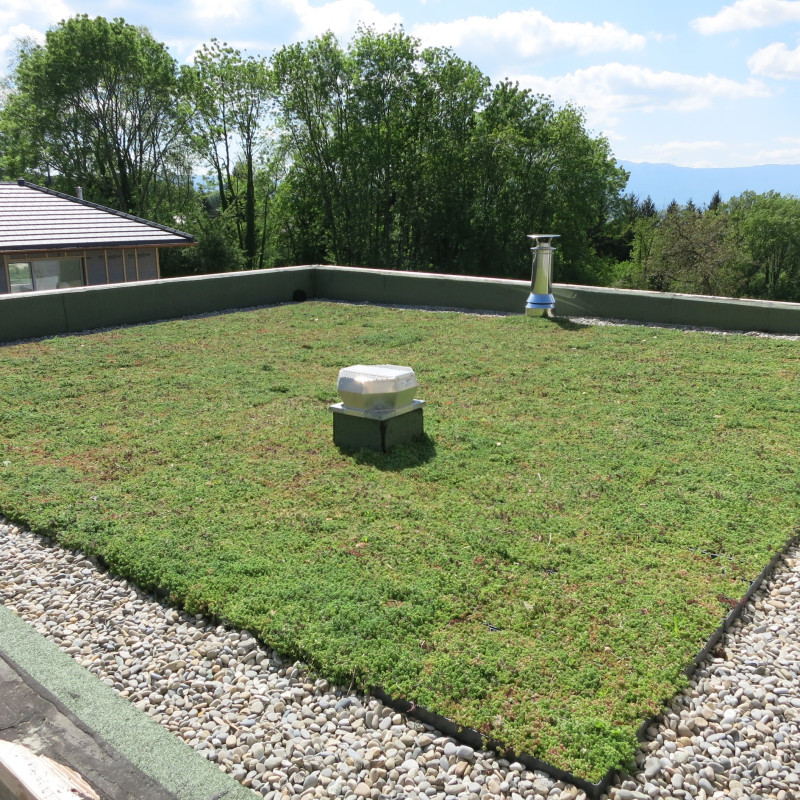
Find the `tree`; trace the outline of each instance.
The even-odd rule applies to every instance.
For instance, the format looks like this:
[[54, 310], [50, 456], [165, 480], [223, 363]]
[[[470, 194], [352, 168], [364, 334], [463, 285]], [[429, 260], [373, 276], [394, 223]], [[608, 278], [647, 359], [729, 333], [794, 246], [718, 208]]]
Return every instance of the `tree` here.
[[493, 265], [492, 273], [516, 277], [526, 276], [530, 259], [528, 233], [562, 233], [552, 228], [553, 212], [550, 202], [548, 170], [551, 149], [546, 130], [554, 112], [553, 103], [547, 98], [533, 94], [508, 81], [495, 85], [479, 118], [475, 136], [474, 172], [478, 185], [473, 215], [475, 230], [472, 244], [478, 254], [477, 265]]
[[702, 215], [691, 201], [683, 208], [673, 201], [663, 218], [644, 216], [635, 223], [630, 272], [626, 282], [634, 288], [644, 288], [652, 290], [697, 293], [707, 295], [735, 295], [738, 291], [739, 283], [734, 266], [734, 250], [729, 231], [728, 215], [720, 211], [709, 211]]
[[732, 244], [736, 246], [739, 268], [743, 276], [743, 294], [770, 299], [796, 300], [800, 298], [800, 198], [782, 195], [773, 191], [761, 195], [748, 190], [738, 197], [730, 199], [727, 207], [734, 235]]
[[19, 53], [6, 102], [1, 114], [3, 173], [14, 170], [72, 193], [81, 184], [86, 197], [129, 213], [156, 218], [166, 216], [178, 190], [182, 202], [191, 191], [191, 173], [186, 142], [186, 108], [181, 102], [180, 76], [176, 64], [163, 45], [155, 41], [146, 29], [130, 25], [122, 19], [109, 20], [82, 15], [63, 21], [47, 33], [45, 45], [24, 44]]
[[619, 198], [615, 205], [611, 205], [612, 211], [608, 220], [599, 229], [593, 238], [596, 250], [600, 256], [618, 264], [628, 262], [631, 256], [636, 225], [639, 219], [655, 216], [656, 212], [652, 200], [649, 196], [643, 201], [633, 192]]
[[345, 64], [349, 71], [350, 88], [346, 102], [347, 129], [339, 135], [337, 152], [341, 163], [347, 165], [343, 190], [349, 217], [348, 231], [354, 245], [350, 257], [365, 265], [399, 266], [398, 260], [405, 238], [401, 232], [409, 207], [407, 202], [415, 178], [414, 171], [416, 116], [415, 104], [419, 101], [418, 78], [415, 68], [418, 55], [416, 41], [400, 31], [382, 35], [363, 28], [347, 50]]
[[649, 194], [639, 205], [638, 214], [639, 217], [655, 217], [657, 213], [656, 205]]
[[404, 212], [404, 238], [408, 243], [407, 266], [447, 272], [473, 273], [492, 268], [502, 261], [499, 253], [495, 262], [483, 258], [484, 242], [480, 236], [477, 210], [481, 189], [480, 160], [482, 156], [479, 131], [480, 119], [488, 99], [489, 80], [475, 67], [444, 48], [428, 48], [420, 52], [416, 81], [417, 90], [410, 151], [405, 154], [407, 177], [403, 194]]
[[585, 283], [601, 283], [605, 281], [609, 265], [598, 258], [595, 241], [615, 212], [619, 197], [627, 182], [628, 174], [616, 163], [607, 140], [602, 137], [592, 137], [586, 132], [583, 113], [570, 105], [555, 113], [549, 130], [553, 155], [547, 188], [552, 195], [554, 207], [551, 226], [554, 232], [562, 233], [560, 280]]
[[534, 95], [509, 81], [495, 86], [480, 117], [477, 131], [480, 153], [475, 159], [475, 173], [479, 182], [476, 193], [478, 198], [475, 216], [480, 234], [476, 246], [483, 249], [482, 268], [494, 263], [493, 274], [520, 276], [526, 271], [527, 249], [526, 233], [558, 233], [558, 279], [594, 283], [601, 282], [608, 263], [598, 252], [608, 224], [620, 211], [620, 195], [628, 176], [616, 163], [605, 138], [592, 138], [586, 131], [582, 112], [570, 106], [558, 110], [549, 98]]
[[442, 49], [420, 50], [419, 42], [401, 31], [382, 34], [363, 28], [344, 51], [331, 33], [306, 44], [282, 48], [272, 62], [292, 161], [288, 185], [280, 193], [292, 196], [293, 205], [281, 204], [285, 210], [300, 209], [304, 218], [315, 217], [321, 222], [315, 229], [316, 245], [302, 239], [301, 231], [288, 219], [283, 227], [302, 251], [319, 253], [320, 258], [345, 263], [402, 268], [434, 263], [446, 270], [464, 244], [458, 234], [469, 219], [470, 201], [460, 188], [471, 181], [467, 167], [470, 131], [477, 104], [484, 94], [484, 77], [474, 68]]
[[760, 194], [748, 191], [726, 203], [714, 203], [703, 214], [691, 203], [682, 208], [673, 201], [662, 218], [642, 218], [637, 222], [629, 270], [620, 285], [664, 291], [675, 291], [796, 301], [800, 299], [800, 198], [783, 196], [775, 192]]
[[571, 107], [557, 109], [551, 101], [504, 81], [492, 90], [486, 77], [475, 67], [444, 48], [421, 48], [418, 41], [399, 30], [384, 35], [363, 28], [345, 50], [331, 34], [280, 50], [273, 59], [277, 97], [292, 159], [289, 174], [278, 193], [277, 206], [286, 216], [279, 227], [284, 246], [296, 254], [339, 263], [517, 277], [528, 272], [528, 232], [560, 232], [561, 276], [598, 282], [611, 257], [597, 253], [607, 224], [616, 212], [627, 175], [617, 165], [605, 140], [588, 135], [581, 112]]
[[238, 239], [231, 216], [218, 213], [218, 197], [202, 193], [202, 189], [196, 196], [194, 201], [187, 210], [185, 224], [187, 230], [191, 230], [197, 240], [197, 245], [189, 248], [171, 248], [161, 253], [161, 274], [165, 277], [173, 277], [177, 275], [191, 275], [246, 270], [246, 263], [243, 251], [238, 247]]
[[[283, 47], [274, 55], [272, 64], [282, 123], [293, 162], [287, 180], [279, 193], [277, 207], [289, 215], [283, 226], [290, 232], [294, 251], [314, 254], [313, 262], [331, 260], [350, 264], [350, 240], [343, 229], [349, 217], [344, 188], [348, 181], [350, 164], [340, 159], [349, 111], [347, 99], [351, 91], [351, 72], [345, 56], [333, 34], [329, 33], [305, 45], [297, 44]], [[313, 241], [303, 235], [303, 228], [294, 225], [291, 217], [294, 202], [302, 215], [313, 224], [316, 234]], [[293, 203], [284, 202], [287, 194], [291, 195]]]
[[[242, 56], [241, 52], [213, 38], [211, 43], [202, 47], [195, 57], [194, 64], [184, 70], [193, 108], [192, 119], [193, 145], [196, 151], [211, 167], [216, 181], [222, 215], [231, 215], [237, 234], [239, 247], [245, 255], [247, 268], [253, 269], [263, 258], [263, 247], [259, 247], [256, 191], [256, 166], [260, 141], [264, 132], [263, 126], [271, 109], [272, 94], [270, 71], [265, 59]], [[262, 205], [266, 204], [268, 198], [262, 198]]]

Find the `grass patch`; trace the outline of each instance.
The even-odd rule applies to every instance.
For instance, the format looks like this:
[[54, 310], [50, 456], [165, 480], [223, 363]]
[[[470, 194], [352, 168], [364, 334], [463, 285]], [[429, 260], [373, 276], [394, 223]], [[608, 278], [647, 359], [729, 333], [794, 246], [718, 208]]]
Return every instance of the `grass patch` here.
[[[685, 684], [681, 671], [798, 522], [799, 346], [796, 342], [629, 327], [585, 327], [521, 317], [499, 318], [317, 303], [309, 303], [0, 347], [0, 511], [66, 544], [102, 556], [113, 569], [145, 587], [163, 589], [188, 610], [221, 616], [338, 682], [380, 686], [591, 781], [632, 759], [637, 725]], [[427, 441], [380, 453], [345, 454], [333, 446], [329, 403], [335, 402], [337, 369], [359, 362], [413, 365], [421, 384]]]

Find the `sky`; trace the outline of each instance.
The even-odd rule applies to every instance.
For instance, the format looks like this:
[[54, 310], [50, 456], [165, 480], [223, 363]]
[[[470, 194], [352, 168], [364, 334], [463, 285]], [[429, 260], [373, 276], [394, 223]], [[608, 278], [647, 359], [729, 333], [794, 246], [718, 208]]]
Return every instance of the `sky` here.
[[214, 37], [253, 55], [269, 56], [278, 47], [333, 31], [344, 45], [361, 22], [382, 31], [400, 26], [427, 46], [447, 46], [495, 81], [509, 79], [554, 99], [558, 105], [572, 104], [584, 110], [588, 131], [607, 138], [617, 159], [635, 162], [667, 163], [688, 167], [738, 167], [771, 164], [800, 164], [800, 0], [735, 0], [727, 3], [710, 0], [559, 0], [480, 2], [473, 0], [288, 0], [118, 0], [75, 4], [70, 0], [0, 0], [0, 68], [7, 74], [16, 41], [23, 36], [42, 41], [48, 28], [75, 14], [123, 18], [129, 23], [146, 26], [180, 63], [190, 62], [198, 46]]

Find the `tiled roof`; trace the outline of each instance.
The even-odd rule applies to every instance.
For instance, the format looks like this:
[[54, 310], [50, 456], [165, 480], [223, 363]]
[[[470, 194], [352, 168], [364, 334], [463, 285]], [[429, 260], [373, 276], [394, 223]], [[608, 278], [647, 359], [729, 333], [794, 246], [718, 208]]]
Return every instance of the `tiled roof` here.
[[0, 252], [56, 249], [183, 245], [195, 243], [194, 237], [189, 234], [20, 180], [15, 182], [0, 182]]

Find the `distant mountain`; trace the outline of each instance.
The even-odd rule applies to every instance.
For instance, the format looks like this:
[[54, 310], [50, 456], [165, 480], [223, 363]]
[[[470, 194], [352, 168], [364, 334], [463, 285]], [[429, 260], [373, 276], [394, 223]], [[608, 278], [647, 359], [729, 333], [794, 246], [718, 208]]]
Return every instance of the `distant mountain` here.
[[690, 168], [661, 163], [641, 163], [620, 161], [621, 166], [631, 174], [625, 193], [634, 193], [644, 200], [649, 194], [658, 208], [666, 207], [673, 199], [683, 205], [691, 199], [698, 207], [707, 206], [716, 191], [720, 192], [721, 197], [725, 201], [748, 190], [761, 193], [773, 190], [782, 194], [800, 196], [800, 165], [769, 165], [735, 168]]

